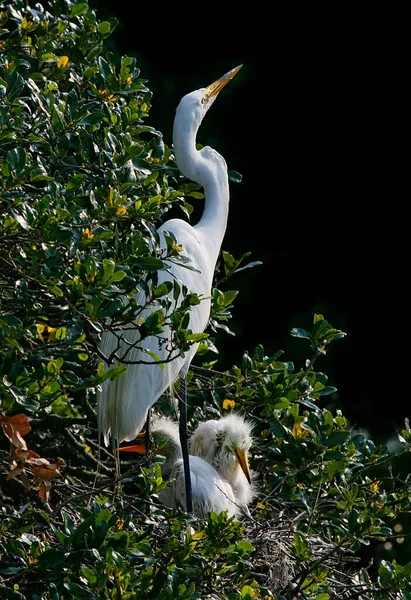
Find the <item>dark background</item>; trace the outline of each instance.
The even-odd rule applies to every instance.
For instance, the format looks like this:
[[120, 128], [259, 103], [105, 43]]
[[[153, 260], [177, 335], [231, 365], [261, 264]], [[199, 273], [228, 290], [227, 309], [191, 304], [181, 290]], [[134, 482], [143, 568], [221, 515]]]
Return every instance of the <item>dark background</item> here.
[[206, 86], [239, 63], [244, 68], [221, 93], [199, 129], [198, 141], [215, 147], [226, 159], [229, 168], [243, 174], [242, 184], [231, 184], [230, 218], [222, 248], [237, 257], [250, 250], [250, 260], [261, 260], [264, 265], [240, 274], [230, 281], [230, 289], [240, 289], [230, 326], [238, 336], [224, 336], [217, 342], [221, 352], [220, 369], [241, 361], [242, 352], [262, 343], [268, 355], [283, 348], [285, 360], [293, 360], [299, 368], [308, 351], [305, 342], [291, 338], [288, 331], [295, 326], [310, 329], [314, 312], [321, 312], [332, 325], [347, 332], [346, 338], [333, 344], [327, 357], [320, 358], [315, 367], [326, 372], [339, 392], [331, 400], [331, 408], [340, 407], [353, 425], [368, 429], [377, 442], [392, 436], [396, 428], [402, 427], [409, 403], [407, 390], [405, 304], [408, 267], [404, 260], [404, 194], [398, 194], [396, 173], [391, 164], [396, 150], [392, 134], [398, 123], [395, 80], [390, 53], [391, 40], [372, 14], [311, 12], [298, 8], [263, 10], [257, 5], [247, 7], [248, 12], [224, 13], [203, 3], [180, 12], [174, 7], [107, 0], [90, 2], [101, 20], [113, 15], [121, 22], [110, 42], [112, 51], [137, 57], [141, 74], [154, 94], [148, 123], [163, 132], [166, 144], [170, 145], [174, 111], [181, 97], [192, 90]]

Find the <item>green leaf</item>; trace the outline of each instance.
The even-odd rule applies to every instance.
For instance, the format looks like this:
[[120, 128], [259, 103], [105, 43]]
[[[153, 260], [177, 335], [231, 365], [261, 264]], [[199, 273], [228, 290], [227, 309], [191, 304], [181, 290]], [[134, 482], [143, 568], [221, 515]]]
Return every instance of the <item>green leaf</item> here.
[[54, 294], [59, 297], [61, 297], [64, 295], [62, 290], [58, 286], [52, 285], [50, 287], [49, 285], [49, 290]]
[[248, 585], [246, 585], [242, 587], [241, 592], [241, 599], [244, 600], [254, 600], [254, 591], [252, 587]]
[[111, 279], [112, 282], [118, 282], [122, 280], [126, 277], [127, 273], [125, 271], [121, 270], [117, 270], [112, 274]]
[[290, 334], [294, 337], [309, 339], [311, 341], [313, 340], [312, 336], [309, 332], [304, 329], [300, 328], [293, 328], [290, 332]]
[[333, 448], [338, 446], [342, 446], [345, 443], [351, 439], [351, 433], [347, 431], [338, 431], [333, 433], [329, 436], [329, 438], [325, 441], [325, 445], [329, 448]]
[[14, 70], [11, 74], [8, 75], [7, 80], [7, 99], [11, 102], [20, 95], [23, 89], [25, 84], [25, 80], [18, 71]]
[[294, 534], [294, 543], [292, 549], [295, 555], [298, 560], [306, 560], [311, 557], [311, 552], [309, 549], [307, 540], [305, 535], [299, 531]]
[[67, 328], [65, 327], [61, 327], [59, 328], [58, 328], [55, 334], [56, 341], [57, 340], [63, 340], [66, 338]]
[[379, 569], [378, 570], [379, 579], [381, 584], [384, 588], [389, 588], [394, 581], [395, 577], [395, 571], [393, 565], [387, 561], [383, 560]]
[[208, 337], [208, 334], [206, 333], [202, 333], [190, 334], [191, 333], [187, 334], [186, 339], [190, 341], [197, 342], [202, 341]]
[[336, 392], [337, 392], [337, 388], [332, 386], [326, 386], [320, 390], [319, 393], [320, 396], [324, 396], [332, 394]]
[[27, 160], [27, 156], [25, 151], [22, 147], [18, 147], [8, 151], [6, 155], [6, 159], [10, 167], [11, 171], [15, 173], [17, 176], [21, 175], [24, 170]]
[[142, 256], [134, 258], [134, 264], [142, 269], [149, 271], [154, 271], [158, 270], [163, 269], [164, 265], [163, 261], [155, 257], [149, 256]]
[[88, 13], [89, 7], [87, 3], [75, 3], [71, 8], [70, 15], [71, 17], [78, 16], [83, 16]]
[[66, 336], [67, 342], [70, 343], [76, 342], [79, 339], [83, 332], [83, 326], [82, 322], [78, 319], [74, 319], [67, 329]]
[[81, 586], [75, 583], [64, 583], [64, 588], [70, 593], [70, 597], [74, 600], [95, 600], [95, 595], [90, 588], [84, 584]]
[[29, 225], [24, 217], [15, 210], [13, 209], [10, 210], [10, 211], [14, 218], [19, 224], [23, 229], [27, 230], [30, 228]]
[[114, 273], [115, 266], [116, 266], [114, 261], [110, 259], [104, 259], [103, 262], [103, 275], [102, 279], [104, 283], [106, 283], [111, 280], [112, 277]]
[[254, 550], [254, 549], [253, 545], [249, 542], [245, 540], [240, 542], [237, 545], [237, 549], [238, 549], [245, 553], [248, 553]]
[[93, 126], [101, 122], [105, 117], [104, 112], [100, 111], [97, 110], [93, 112], [88, 114], [81, 120], [80, 125], [89, 126]]
[[338, 473], [343, 473], [345, 469], [346, 466], [344, 462], [340, 461], [338, 462], [331, 462], [327, 464], [327, 472], [330, 479], [332, 479], [335, 474]]
[[232, 170], [229, 170], [228, 173], [228, 177], [230, 182], [237, 183], [241, 183], [242, 179], [242, 175], [236, 171]]
[[285, 397], [281, 397], [279, 401], [275, 402], [274, 407], [276, 409], [280, 409], [287, 408], [291, 405], [290, 404], [289, 400]]
[[68, 192], [72, 192], [78, 189], [83, 182], [85, 180], [86, 176], [85, 174], [75, 174], [68, 182], [66, 188]]
[[223, 298], [222, 303], [224, 307], [226, 307], [230, 305], [237, 296], [239, 292], [236, 290], [232, 290], [223, 293]]
[[262, 265], [264, 263], [261, 261], [254, 261], [249, 263], [248, 263], [245, 265], [234, 270], [234, 273], [238, 274], [240, 272], [247, 269], [254, 268], [254, 267]]
[[164, 282], [158, 286], [153, 290], [153, 294], [155, 298], [163, 297], [164, 296], [171, 292], [173, 286], [171, 282], [167, 281], [168, 282]]
[[286, 430], [282, 424], [278, 420], [274, 419], [269, 419], [269, 424], [274, 436], [280, 439], [287, 439], [288, 437], [286, 433]]
[[111, 29], [111, 25], [108, 21], [104, 21], [100, 23], [98, 27], [98, 32], [101, 34], [106, 35], [110, 33]]

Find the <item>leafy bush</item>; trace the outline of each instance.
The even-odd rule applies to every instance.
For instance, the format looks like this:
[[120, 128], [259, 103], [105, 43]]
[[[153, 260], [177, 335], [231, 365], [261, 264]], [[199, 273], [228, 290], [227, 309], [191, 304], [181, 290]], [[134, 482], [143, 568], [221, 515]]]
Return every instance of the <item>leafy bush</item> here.
[[[369, 568], [362, 558], [369, 544], [374, 548], [408, 533], [410, 481], [402, 473], [411, 438], [408, 423], [399, 436], [400, 449], [395, 456], [350, 426], [342, 413], [331, 414], [325, 402], [335, 390], [315, 364], [344, 333], [333, 328], [321, 315], [315, 315], [312, 331], [294, 329], [291, 333], [309, 348], [303, 367], [281, 360], [281, 352], [268, 358], [261, 345], [226, 372], [217, 372], [214, 359], [191, 368], [189, 426], [234, 409], [248, 414], [255, 424], [255, 445], [250, 461], [258, 477], [259, 494], [250, 516], [240, 523], [212, 513], [205, 523], [165, 508], [156, 499], [164, 484], [156, 461], [125, 461], [121, 487], [115, 480], [114, 457], [98, 444], [94, 390], [106, 377], [121, 377], [127, 366], [118, 366], [106, 372], [100, 363], [98, 340], [108, 317], [119, 323], [137, 323], [144, 336], [162, 329], [170, 295], [178, 293], [176, 282], [157, 286], [156, 275], [165, 260], [182, 261], [178, 240], [169, 237], [166, 257], [159, 248], [156, 228], [170, 209], [191, 213], [191, 201], [203, 198], [198, 186], [181, 176], [160, 132], [144, 124], [152, 97], [132, 57], [117, 57], [105, 49], [105, 40], [117, 26], [115, 18], [101, 22], [85, 2], [55, 0], [42, 5], [16, 0], [1, 4], [0, 109], [1, 226], [0, 231], [0, 386], [2, 438], [2, 518], [0, 526], [0, 595], [9, 598], [230, 598], [378, 599], [411, 598], [411, 565], [385, 559]], [[200, 346], [199, 356], [214, 348], [213, 330], [226, 329], [236, 291], [214, 288], [209, 337]], [[194, 341], [186, 324], [191, 306], [199, 300], [191, 293], [182, 307], [172, 315], [175, 346], [183, 351]], [[233, 272], [241, 271], [248, 254], [238, 259], [223, 251], [220, 288]], [[132, 300], [137, 289], [149, 291], [147, 302], [156, 302], [157, 312], [142, 322], [142, 307]], [[158, 403], [163, 413], [173, 413], [168, 397]]]

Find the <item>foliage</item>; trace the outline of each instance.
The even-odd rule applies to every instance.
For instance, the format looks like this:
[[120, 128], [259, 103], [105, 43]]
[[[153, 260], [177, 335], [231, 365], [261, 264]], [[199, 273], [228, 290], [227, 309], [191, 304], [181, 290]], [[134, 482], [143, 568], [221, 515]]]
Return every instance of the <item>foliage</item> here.
[[[408, 535], [410, 484], [402, 469], [411, 439], [408, 423], [399, 436], [399, 451], [394, 455], [351, 427], [342, 414], [328, 411], [326, 401], [336, 390], [315, 366], [332, 344], [345, 336], [316, 314], [311, 332], [296, 328], [290, 333], [307, 345], [307, 359], [301, 368], [282, 358], [281, 351], [268, 358], [261, 346], [243, 355], [241, 364], [221, 373], [208, 352], [215, 349], [213, 335], [218, 329], [231, 333], [227, 325], [237, 292], [224, 288], [230, 276], [254, 265], [223, 251], [220, 281], [214, 290], [209, 336], [201, 341], [198, 354], [208, 361], [190, 371], [189, 426], [235, 409], [247, 414], [254, 423], [255, 444], [251, 458], [260, 493], [249, 517], [240, 523], [212, 513], [205, 522], [165, 509], [156, 499], [164, 484], [156, 459], [124, 462], [121, 486], [115, 480], [114, 458], [109, 450], [98, 446], [94, 388], [107, 377], [121, 377], [127, 365], [103, 371], [97, 341], [110, 316], [113, 324], [135, 323], [143, 337], [172, 324], [174, 347], [183, 352], [195, 341], [189, 328], [189, 308], [200, 300], [190, 293], [180, 310], [170, 312], [170, 298], [181, 293], [176, 281], [157, 286], [157, 273], [169, 261], [183, 261], [178, 241], [169, 236], [166, 249], [160, 249], [155, 229], [169, 211], [182, 211], [188, 219], [192, 209], [190, 202], [203, 199], [197, 185], [186, 181], [178, 172], [171, 149], [164, 144], [161, 133], [145, 124], [152, 94], [141, 77], [134, 58], [108, 53], [104, 42], [116, 27], [115, 18], [101, 22], [84, 1], [56, 0], [40, 5], [21, 0], [5, 1], [0, 7], [0, 208], [0, 344], [1, 454], [2, 484], [0, 536], [0, 596], [8, 598], [125, 598], [195, 599], [303, 598], [307, 600], [411, 598], [411, 566], [386, 555], [371, 568], [361, 559], [370, 545], [381, 555], [382, 544]], [[134, 299], [140, 290], [157, 309], [148, 319], [141, 318], [143, 307]], [[164, 396], [158, 407], [171, 415], [172, 404]]]

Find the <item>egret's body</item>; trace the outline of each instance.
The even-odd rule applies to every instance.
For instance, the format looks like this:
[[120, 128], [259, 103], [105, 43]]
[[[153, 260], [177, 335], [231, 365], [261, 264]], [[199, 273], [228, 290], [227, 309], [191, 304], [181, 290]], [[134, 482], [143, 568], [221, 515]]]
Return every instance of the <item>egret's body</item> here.
[[[158, 283], [175, 279], [182, 285], [202, 298], [200, 303], [190, 309], [189, 327], [193, 333], [202, 333], [207, 325], [210, 312], [210, 301], [214, 271], [227, 223], [229, 199], [229, 190], [226, 160], [209, 146], [196, 151], [196, 134], [204, 116], [220, 90], [239, 71], [238, 66], [209, 87], [190, 93], [182, 99], [176, 111], [173, 132], [173, 142], [177, 165], [185, 176], [203, 186], [205, 198], [204, 212], [199, 222], [194, 226], [180, 219], [172, 219], [163, 224], [158, 230], [162, 249], [166, 248], [164, 232], [172, 233], [183, 248], [181, 252], [188, 260], [188, 265], [195, 271], [175, 263], [166, 261], [168, 269], [158, 272]], [[127, 362], [128, 369], [126, 374], [114, 381], [106, 380], [101, 387], [99, 398], [99, 426], [107, 445], [111, 434], [115, 446], [125, 440], [132, 440], [143, 428], [149, 409], [158, 399], [181, 375], [184, 379], [197, 347], [196, 343], [181, 357], [176, 349], [170, 354], [171, 329], [166, 326], [161, 336], [152, 336], [144, 338], [141, 349], [129, 345], [138, 345], [140, 338], [138, 328], [119, 331], [116, 335], [109, 331], [104, 332], [101, 342], [101, 350], [106, 357], [113, 356], [113, 363]], [[160, 366], [143, 349], [152, 351], [164, 361], [169, 361]], [[148, 307], [140, 316], [144, 319], [156, 307]], [[170, 313], [181, 303], [181, 294], [176, 303], [172, 303]], [[136, 301], [141, 305], [145, 305], [145, 299], [142, 295]], [[152, 362], [154, 364], [129, 364], [138, 361]], [[185, 407], [184, 400], [180, 405], [180, 412]]]

